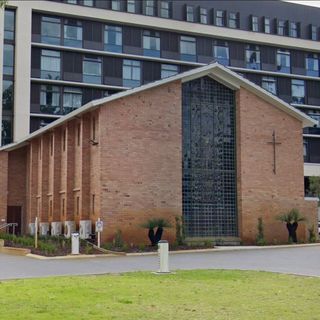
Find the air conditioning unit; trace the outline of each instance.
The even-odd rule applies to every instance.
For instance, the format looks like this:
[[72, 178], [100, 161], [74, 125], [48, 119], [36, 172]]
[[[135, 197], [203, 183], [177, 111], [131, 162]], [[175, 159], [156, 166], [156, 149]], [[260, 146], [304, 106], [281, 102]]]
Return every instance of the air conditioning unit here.
[[91, 220], [80, 220], [80, 224], [79, 222], [80, 228], [80, 239], [87, 239], [89, 238], [91, 233], [92, 233], [92, 224]]
[[65, 221], [64, 224], [64, 235], [66, 238], [70, 238], [71, 237], [71, 233], [74, 233], [76, 230], [76, 226], [75, 221]]
[[49, 235], [49, 223], [47, 222], [40, 222], [39, 227], [39, 233], [41, 236], [45, 236]]
[[51, 236], [58, 236], [62, 234], [62, 223], [60, 222], [52, 222], [51, 225]]
[[29, 223], [29, 227], [28, 225], [29, 229], [29, 234], [33, 236], [34, 234], [35, 236], [35, 223]]

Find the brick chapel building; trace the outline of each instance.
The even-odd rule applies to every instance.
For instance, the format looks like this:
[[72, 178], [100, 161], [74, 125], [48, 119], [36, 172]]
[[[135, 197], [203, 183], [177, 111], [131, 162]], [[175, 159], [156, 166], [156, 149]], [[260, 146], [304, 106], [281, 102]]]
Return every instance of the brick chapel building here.
[[[91, 102], [23, 139], [0, 149], [0, 220], [19, 223], [21, 233], [29, 233], [29, 225], [37, 216], [42, 224], [71, 221], [78, 227], [81, 221], [95, 221], [100, 217], [104, 222], [103, 241], [110, 241], [119, 228], [128, 243], [148, 243], [147, 233], [140, 225], [151, 217], [166, 218], [174, 225], [176, 216], [183, 216], [186, 238], [191, 239], [221, 239], [234, 242], [253, 243], [256, 239], [258, 218], [263, 217], [266, 240], [281, 242], [287, 241], [286, 227], [275, 219], [277, 215], [293, 208], [298, 208], [308, 220], [299, 226], [298, 233], [301, 240], [307, 240], [307, 228], [311, 225], [317, 226], [317, 202], [304, 200], [304, 186], [302, 136], [302, 127], [314, 125], [314, 120], [273, 95], [228, 69], [216, 63]], [[174, 240], [175, 227], [165, 230], [163, 238]]]

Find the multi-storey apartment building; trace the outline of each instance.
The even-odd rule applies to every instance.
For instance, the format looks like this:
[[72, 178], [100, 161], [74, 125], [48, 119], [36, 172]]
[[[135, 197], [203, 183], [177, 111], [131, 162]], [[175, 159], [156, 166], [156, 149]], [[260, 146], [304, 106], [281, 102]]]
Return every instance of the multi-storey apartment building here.
[[176, 74], [201, 65], [216, 61], [228, 67], [319, 121], [319, 126], [305, 129], [304, 138], [305, 176], [320, 175], [320, 125], [319, 26], [320, 9], [279, 1], [255, 1], [127, 0], [70, 0], [10, 1], [0, 15], [0, 42], [4, 44], [0, 54], [0, 67], [3, 71], [0, 86], [2, 92], [0, 114], [2, 126], [2, 145], [15, 141], [92, 100]]

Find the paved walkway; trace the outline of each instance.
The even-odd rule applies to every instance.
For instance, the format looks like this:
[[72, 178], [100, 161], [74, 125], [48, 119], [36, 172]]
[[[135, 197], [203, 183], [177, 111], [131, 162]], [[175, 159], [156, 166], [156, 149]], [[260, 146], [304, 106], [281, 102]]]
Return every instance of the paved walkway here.
[[[170, 270], [185, 269], [229, 269], [252, 270], [258, 270], [287, 273], [320, 277], [320, 246], [316, 246], [293, 248], [277, 248], [230, 251], [223, 251], [192, 253], [172, 254], [170, 257]], [[136, 271], [155, 271], [158, 267], [158, 256], [130, 256], [102, 257], [87, 259], [49, 260], [39, 260], [29, 257], [0, 254], [0, 280], [9, 279], [69, 275], [80, 275], [114, 273]]]

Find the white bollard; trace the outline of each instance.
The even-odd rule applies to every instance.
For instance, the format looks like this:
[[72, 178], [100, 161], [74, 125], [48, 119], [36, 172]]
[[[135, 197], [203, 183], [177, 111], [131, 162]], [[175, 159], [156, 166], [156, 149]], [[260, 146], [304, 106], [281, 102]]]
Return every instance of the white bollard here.
[[158, 246], [159, 263], [160, 267], [158, 273], [170, 273], [169, 268], [169, 246], [168, 241], [164, 240], [160, 240], [162, 241], [159, 241]]
[[71, 254], [76, 255], [80, 254], [79, 253], [79, 233], [72, 233], [71, 236], [71, 244], [72, 250]]

